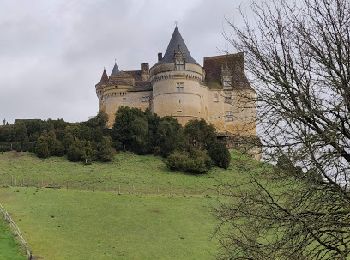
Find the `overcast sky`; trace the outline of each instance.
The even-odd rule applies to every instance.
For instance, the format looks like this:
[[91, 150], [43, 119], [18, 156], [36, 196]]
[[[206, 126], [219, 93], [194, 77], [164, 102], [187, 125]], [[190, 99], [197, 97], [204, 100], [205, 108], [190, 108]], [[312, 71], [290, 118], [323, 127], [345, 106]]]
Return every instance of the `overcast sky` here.
[[201, 64], [204, 56], [221, 55], [225, 49], [231, 48], [222, 36], [224, 30], [229, 30], [224, 18], [240, 22], [238, 8], [241, 3], [247, 4], [247, 0], [123, 0], [7, 0], [0, 0], [0, 119], [5, 118], [12, 123], [15, 118], [62, 118], [71, 122], [87, 120], [88, 117], [96, 115], [98, 111], [98, 102], [94, 86], [99, 80], [105, 65], [109, 75], [116, 57], [120, 70], [139, 69], [141, 62], [149, 62], [151, 67], [156, 61], [158, 52], [164, 53], [174, 28], [174, 22], [178, 20], [178, 27], [193, 57]]

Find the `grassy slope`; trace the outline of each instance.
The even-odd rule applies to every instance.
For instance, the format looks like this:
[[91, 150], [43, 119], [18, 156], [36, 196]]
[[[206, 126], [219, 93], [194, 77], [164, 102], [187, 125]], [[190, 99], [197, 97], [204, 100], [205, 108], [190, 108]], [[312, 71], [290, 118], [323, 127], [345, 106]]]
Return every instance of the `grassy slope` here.
[[0, 218], [0, 259], [23, 260], [27, 258], [22, 254], [19, 246], [15, 240], [12, 233], [11, 232], [6, 224], [3, 220], [4, 219]]
[[186, 259], [212, 259], [215, 254], [215, 240], [211, 241], [210, 236], [214, 229], [215, 224], [213, 216], [211, 216], [209, 207], [211, 199], [194, 197], [185, 199], [181, 197], [118, 195], [105, 192], [68, 191], [28, 188], [0, 189], [0, 198], [15, 218], [32, 248], [35, 255], [49, 259]]
[[[65, 186], [68, 180], [70, 189], [63, 188], [58, 190], [29, 188], [0, 188], [0, 200], [13, 216], [36, 255], [49, 259], [215, 259], [217, 240], [211, 239], [216, 223], [210, 210], [216, 202], [215, 196], [204, 196], [209, 193], [215, 194], [215, 185], [222, 182], [242, 183], [248, 179], [247, 174], [257, 175], [266, 169], [261, 164], [233, 153], [233, 163], [228, 171], [213, 169], [208, 175], [196, 176], [170, 172], [166, 169], [161, 159], [153, 156], [138, 156], [126, 153], [116, 154], [114, 162], [107, 164], [95, 164], [88, 166], [76, 163], [71, 163], [62, 158], [51, 158], [43, 161], [29, 154], [4, 153], [0, 155], [0, 185], [7, 186], [14, 179], [23, 181], [29, 185], [36, 185], [45, 182]], [[115, 191], [120, 185], [124, 195], [118, 195], [114, 192], [102, 192], [106, 190]], [[125, 194], [134, 185], [137, 194]]]
[[175, 173], [168, 170], [160, 158], [151, 155], [141, 156], [128, 153], [120, 153], [116, 155], [113, 162], [109, 163], [95, 163], [89, 166], [85, 166], [79, 163], [72, 163], [63, 158], [54, 157], [44, 160], [39, 159], [32, 154], [5, 153], [0, 155], [0, 185], [14, 185], [15, 179], [17, 186], [24, 181], [24, 185], [35, 186], [40, 186], [43, 184], [55, 184], [70, 188], [94, 190], [107, 190], [116, 191], [121, 187], [122, 192], [128, 192], [135, 187], [135, 190], [144, 193], [158, 193], [158, 189], [163, 193], [176, 192], [181, 194], [185, 191], [188, 194], [208, 192], [221, 182], [237, 181], [239, 184], [246, 179], [246, 174], [255, 171], [261, 171], [260, 164], [254, 161], [242, 157], [238, 154], [233, 154], [233, 164], [228, 171], [223, 170], [215, 167], [210, 173], [200, 176], [187, 175], [182, 173]]

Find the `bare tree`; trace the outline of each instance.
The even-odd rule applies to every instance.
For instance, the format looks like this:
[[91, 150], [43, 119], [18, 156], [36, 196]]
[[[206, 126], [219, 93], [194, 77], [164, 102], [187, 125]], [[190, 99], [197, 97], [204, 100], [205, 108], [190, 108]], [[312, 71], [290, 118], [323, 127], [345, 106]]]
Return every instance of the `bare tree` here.
[[346, 259], [350, 254], [350, 195], [349, 191], [350, 155], [350, 0], [303, 0], [295, 2], [282, 1], [269, 1], [262, 4], [252, 3], [252, 9], [256, 18], [252, 24], [243, 14], [245, 26], [240, 27], [230, 22], [234, 35], [229, 40], [236, 49], [246, 53], [246, 66], [252, 77], [257, 93], [259, 127], [266, 160], [273, 162], [279, 161], [278, 166], [272, 175], [276, 186], [272, 191], [264, 184], [252, 178], [249, 189], [226, 185], [222, 191], [224, 195], [233, 198], [232, 202], [223, 203], [217, 212], [222, 224], [221, 229], [222, 258], [237, 259]]

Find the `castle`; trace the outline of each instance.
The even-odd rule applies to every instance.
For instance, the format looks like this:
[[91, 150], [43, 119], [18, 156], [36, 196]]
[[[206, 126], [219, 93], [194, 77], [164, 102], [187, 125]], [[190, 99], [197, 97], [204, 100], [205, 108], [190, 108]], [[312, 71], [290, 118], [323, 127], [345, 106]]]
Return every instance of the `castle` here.
[[119, 70], [116, 62], [109, 77], [104, 69], [101, 79], [95, 86], [99, 102], [99, 110], [108, 113], [108, 126], [112, 128], [116, 112], [120, 106], [126, 106], [139, 108], [143, 110], [149, 109], [160, 116], [171, 116], [177, 118], [180, 123], [184, 124], [192, 119], [204, 119], [215, 126], [219, 136], [231, 136], [256, 137], [256, 115], [255, 92], [244, 73], [244, 53], [240, 53], [211, 57], [204, 57], [203, 67], [192, 57], [177, 26], [176, 27], [164, 55], [158, 53], [158, 62], [150, 68], [148, 63], [141, 63], [141, 70]]

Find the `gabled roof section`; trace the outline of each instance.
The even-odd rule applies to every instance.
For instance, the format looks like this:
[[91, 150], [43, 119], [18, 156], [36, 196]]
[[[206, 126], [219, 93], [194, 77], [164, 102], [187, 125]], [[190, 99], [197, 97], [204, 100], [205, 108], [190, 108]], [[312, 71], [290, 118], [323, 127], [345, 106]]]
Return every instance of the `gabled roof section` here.
[[197, 64], [197, 63], [193, 57], [191, 57], [190, 53], [179, 31], [177, 26], [176, 26], [171, 39], [166, 50], [166, 52], [164, 56], [160, 61], [160, 63], [173, 63], [174, 61], [174, 54], [180, 51], [181, 52], [186, 63], [193, 63]]
[[203, 66], [206, 75], [205, 80], [209, 87], [217, 88], [214, 86], [221, 86], [222, 68], [230, 71], [232, 76], [232, 82], [234, 86], [251, 87], [244, 71], [244, 52], [239, 52], [241, 53], [223, 55], [219, 56], [209, 57], [204, 57]]

